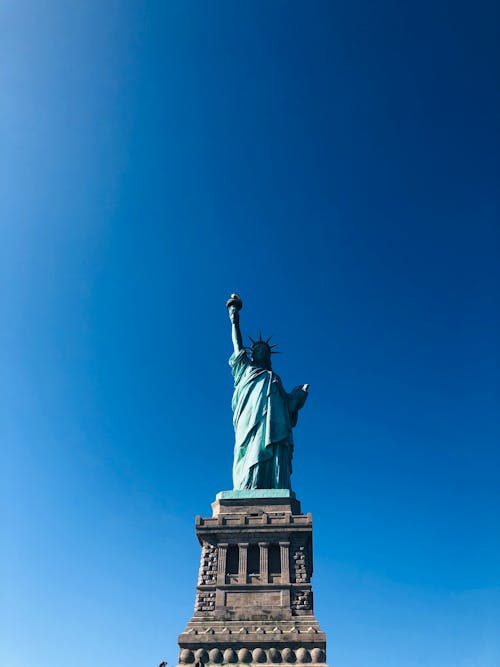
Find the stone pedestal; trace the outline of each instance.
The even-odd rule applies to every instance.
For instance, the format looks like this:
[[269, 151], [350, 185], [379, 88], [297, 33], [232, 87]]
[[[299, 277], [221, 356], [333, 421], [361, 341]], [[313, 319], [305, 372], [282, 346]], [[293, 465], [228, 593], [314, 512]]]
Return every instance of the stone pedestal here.
[[202, 549], [194, 615], [179, 638], [179, 663], [186, 665], [201, 662], [212, 665], [231, 664], [310, 663], [324, 666], [326, 659], [326, 636], [320, 629], [314, 614], [311, 580], [313, 570], [312, 517], [301, 513], [301, 508], [293, 493], [287, 490], [221, 491], [212, 505], [213, 517], [196, 519], [196, 533]]

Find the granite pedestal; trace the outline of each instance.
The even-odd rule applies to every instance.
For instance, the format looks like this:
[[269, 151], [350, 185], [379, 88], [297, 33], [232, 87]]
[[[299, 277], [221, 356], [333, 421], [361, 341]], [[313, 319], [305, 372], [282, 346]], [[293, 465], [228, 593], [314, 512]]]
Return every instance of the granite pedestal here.
[[199, 662], [210, 665], [280, 663], [311, 663], [315, 665], [326, 665], [326, 638], [314, 616], [311, 580], [313, 569], [312, 514], [302, 514], [300, 503], [289, 490], [221, 491], [212, 505], [213, 515], [209, 518], [196, 517], [196, 533], [202, 549], [194, 614], [183, 633], [179, 635], [179, 662], [185, 666]]

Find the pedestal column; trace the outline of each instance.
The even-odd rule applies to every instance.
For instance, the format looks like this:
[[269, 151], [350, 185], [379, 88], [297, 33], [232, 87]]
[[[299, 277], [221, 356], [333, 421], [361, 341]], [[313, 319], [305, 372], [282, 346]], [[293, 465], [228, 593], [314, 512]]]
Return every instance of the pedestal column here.
[[260, 583], [267, 584], [269, 579], [268, 566], [268, 546], [269, 546], [267, 542], [259, 542], [260, 556]]
[[218, 546], [217, 574], [217, 584], [220, 585], [225, 583], [226, 558], [227, 556], [227, 543], [219, 543]]
[[238, 579], [238, 584], [247, 584], [247, 561], [248, 549], [249, 543], [239, 543], [239, 556]]
[[290, 583], [289, 553], [290, 542], [279, 542], [280, 548], [281, 572], [281, 583]]

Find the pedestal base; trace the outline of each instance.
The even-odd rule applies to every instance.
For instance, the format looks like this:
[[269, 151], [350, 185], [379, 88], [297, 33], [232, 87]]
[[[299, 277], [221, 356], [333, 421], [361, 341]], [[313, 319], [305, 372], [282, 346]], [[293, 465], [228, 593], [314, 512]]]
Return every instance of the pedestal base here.
[[184, 665], [192, 665], [196, 662], [217, 665], [280, 663], [311, 663], [318, 666], [324, 665], [326, 658], [326, 636], [320, 629], [314, 614], [311, 581], [313, 566], [312, 537], [312, 516], [301, 514], [300, 503], [289, 490], [253, 491], [220, 492], [212, 505], [213, 515], [209, 518], [196, 517], [196, 530], [202, 551], [196, 598], [195, 612], [184, 632], [179, 635], [179, 662]]

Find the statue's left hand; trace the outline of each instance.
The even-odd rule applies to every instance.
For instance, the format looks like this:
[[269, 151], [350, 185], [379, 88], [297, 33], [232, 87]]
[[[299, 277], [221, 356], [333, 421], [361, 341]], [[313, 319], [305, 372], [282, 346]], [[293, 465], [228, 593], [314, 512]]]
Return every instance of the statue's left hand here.
[[295, 410], [300, 409], [304, 404], [308, 396], [308, 389], [305, 389], [306, 386], [309, 387], [309, 385], [301, 385], [294, 387], [290, 395], [290, 399], [291, 401], [290, 406]]

